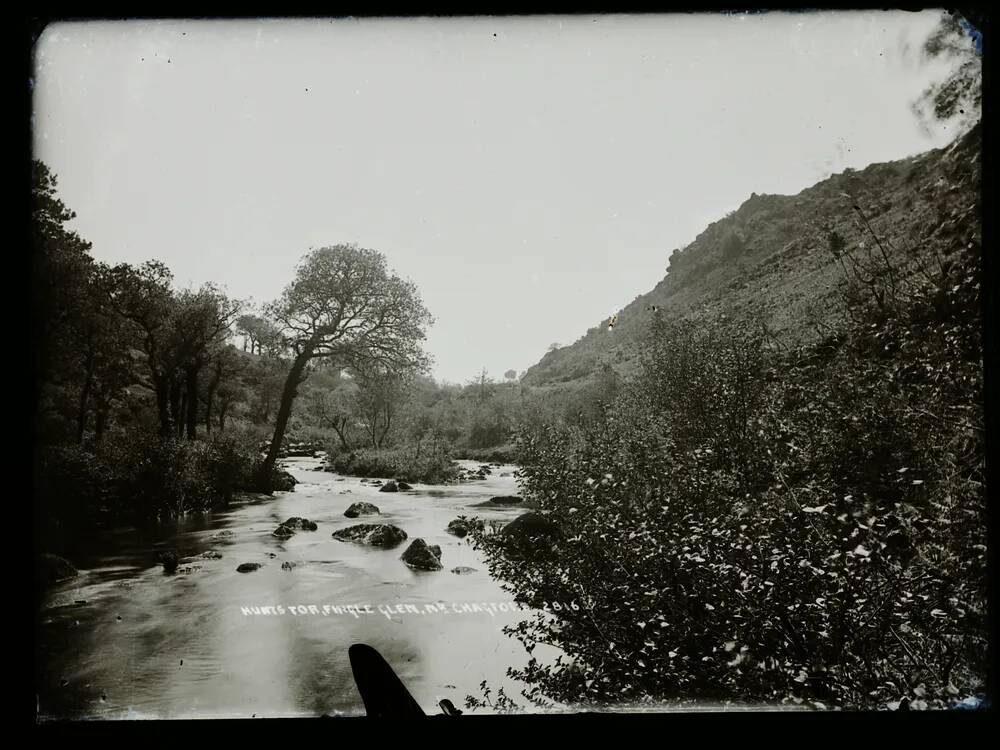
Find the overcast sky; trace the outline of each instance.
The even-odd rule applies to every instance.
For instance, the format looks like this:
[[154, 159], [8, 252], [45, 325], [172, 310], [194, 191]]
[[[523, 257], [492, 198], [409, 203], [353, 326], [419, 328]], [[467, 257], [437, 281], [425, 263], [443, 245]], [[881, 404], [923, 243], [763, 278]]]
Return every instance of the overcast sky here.
[[918, 49], [937, 21], [937, 13], [869, 12], [738, 16], [639, 16], [170, 22], [87, 22], [49, 26], [36, 48], [34, 151], [58, 174], [61, 197], [78, 215], [73, 227], [93, 243], [94, 257], [110, 262], [162, 259], [182, 286], [218, 281], [234, 296], [264, 302], [277, 296], [308, 248], [351, 242], [383, 252], [396, 272], [415, 281], [436, 320], [427, 340], [437, 378], [462, 383], [485, 366], [495, 378], [536, 363], [551, 342], [570, 343], [662, 279], [670, 250], [688, 244], [703, 228], [743, 202], [752, 193], [794, 193], [843, 168], [905, 157], [949, 142], [947, 127], [924, 133], [909, 105], [943, 68], [921, 63]]

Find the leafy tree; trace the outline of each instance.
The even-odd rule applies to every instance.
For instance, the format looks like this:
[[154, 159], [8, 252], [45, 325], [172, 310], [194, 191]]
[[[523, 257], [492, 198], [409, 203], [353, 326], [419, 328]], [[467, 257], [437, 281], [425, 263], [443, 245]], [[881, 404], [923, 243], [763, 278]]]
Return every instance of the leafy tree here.
[[102, 439], [108, 424], [113, 405], [138, 378], [133, 335], [126, 322], [110, 306], [98, 286], [100, 276], [94, 275], [86, 281], [91, 291], [81, 304], [78, 314], [66, 325], [75, 333], [72, 351], [76, 356], [78, 365], [75, 371], [83, 380], [79, 393], [79, 407], [77, 419], [77, 443], [83, 442], [89, 414], [93, 410], [95, 438], [98, 442]]
[[375, 251], [351, 245], [339, 245], [313, 250], [304, 257], [297, 270], [295, 279], [287, 286], [281, 297], [268, 307], [268, 312], [287, 341], [292, 360], [281, 396], [273, 437], [260, 473], [261, 484], [269, 484], [298, 389], [307, 376], [307, 363], [316, 358], [330, 358], [355, 371], [391, 371], [426, 366], [427, 359], [421, 348], [426, 328], [433, 321], [413, 284], [388, 271], [384, 256]]
[[240, 308], [240, 302], [228, 299], [214, 284], [205, 284], [196, 292], [186, 290], [175, 295], [174, 304], [173, 346], [175, 358], [183, 379], [183, 408], [173, 410], [179, 431], [182, 419], [188, 439], [195, 439], [199, 399], [199, 380], [201, 373], [216, 351], [225, 344]]
[[172, 274], [162, 261], [149, 261], [137, 267], [121, 264], [101, 270], [102, 276], [100, 284], [112, 308], [133, 326], [139, 344], [148, 378], [140, 381], [155, 394], [161, 437], [168, 437], [175, 433], [171, 410], [172, 398], [176, 393], [177, 358], [172, 342], [174, 319], [173, 297], [171, 290]]
[[411, 378], [405, 373], [399, 373], [379, 367], [371, 367], [360, 372], [357, 379], [358, 385], [355, 410], [364, 428], [372, 448], [379, 449], [384, 446], [410, 390]]
[[253, 314], [246, 314], [239, 317], [236, 323], [236, 329], [244, 338], [244, 351], [259, 355], [267, 353], [276, 356], [283, 350], [283, 344], [280, 333], [272, 322], [263, 317]]
[[[235, 381], [246, 372], [247, 365], [246, 360], [240, 356], [235, 347], [230, 344], [221, 344], [210, 351], [208, 365], [209, 376], [203, 398], [205, 427], [206, 434], [211, 434], [213, 426], [213, 411], [217, 403], [216, 397], [220, 394], [220, 390], [228, 395], [234, 392], [232, 388], [227, 387], [230, 381]], [[219, 420], [219, 429], [222, 430], [224, 426], [226, 401], [221, 396], [218, 401], [220, 407]]]
[[47, 389], [49, 401], [59, 396], [52, 389], [75, 375], [79, 362], [75, 360], [75, 339], [79, 332], [73, 325], [88, 302], [93, 261], [90, 255], [91, 244], [66, 226], [76, 217], [57, 195], [58, 179], [43, 162], [37, 160], [32, 163], [31, 178], [31, 206], [32, 284], [31, 317], [32, 363], [37, 399], [43, 395], [40, 389]]
[[467, 385], [473, 388], [476, 396], [477, 401], [480, 405], [484, 403], [488, 397], [491, 391], [490, 387], [494, 382], [484, 367], [479, 374], [468, 382]]
[[355, 420], [355, 411], [359, 396], [359, 385], [352, 379], [344, 377], [338, 372], [315, 373], [311, 378], [306, 397], [306, 411], [318, 427], [325, 429], [331, 429], [336, 433], [342, 450], [350, 450], [352, 426]]

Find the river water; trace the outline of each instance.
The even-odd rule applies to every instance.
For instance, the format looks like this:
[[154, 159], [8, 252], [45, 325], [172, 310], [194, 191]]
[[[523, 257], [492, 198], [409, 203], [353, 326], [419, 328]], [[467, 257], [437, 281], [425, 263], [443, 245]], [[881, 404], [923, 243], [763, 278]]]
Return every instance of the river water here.
[[[348, 662], [348, 646], [358, 642], [372, 645], [385, 657], [426, 712], [439, 713], [438, 700], [449, 697], [460, 708], [483, 680], [517, 698], [519, 690], [505, 675], [508, 665], [521, 666], [529, 659], [518, 641], [503, 634], [502, 627], [530, 616], [528, 611], [501, 612], [481, 605], [507, 603], [512, 599], [489, 574], [468, 541], [447, 534], [444, 527], [460, 513], [509, 522], [522, 510], [472, 507], [494, 496], [518, 494], [513, 466], [495, 467], [489, 479], [450, 485], [419, 485], [411, 492], [385, 493], [354, 478], [316, 470], [318, 459], [289, 459], [285, 464], [300, 483], [293, 492], [248, 497], [224, 512], [188, 519], [150, 533], [121, 528], [78, 540], [68, 555], [82, 575], [50, 591], [43, 602], [38, 631], [38, 712], [44, 718], [205, 718], [294, 717], [365, 713]], [[405, 530], [410, 538], [396, 549], [384, 550], [333, 540], [332, 531], [362, 522], [392, 523]], [[444, 571], [411, 571], [398, 557], [416, 536], [441, 547]], [[305, 517], [319, 524], [316, 532], [300, 531], [286, 541], [271, 535], [277, 524], [291, 516]], [[361, 500], [380, 507], [381, 517], [345, 518], [345, 508]], [[156, 558], [163, 549], [174, 549], [183, 557], [177, 574], [166, 575]], [[286, 614], [256, 615], [250, 607], [285, 606]], [[286, 608], [315, 606], [319, 614], [289, 614]], [[238, 564], [262, 563], [256, 572], [237, 573]], [[450, 572], [456, 565], [477, 568], [464, 576]], [[337, 614], [332, 606], [370, 608]], [[200, 557], [209, 550], [220, 552], [221, 560]]]

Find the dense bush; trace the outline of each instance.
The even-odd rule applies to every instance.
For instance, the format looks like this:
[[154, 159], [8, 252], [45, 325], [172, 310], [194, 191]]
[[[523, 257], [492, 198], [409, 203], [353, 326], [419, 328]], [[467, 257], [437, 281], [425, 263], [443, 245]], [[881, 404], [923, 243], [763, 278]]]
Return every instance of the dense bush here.
[[459, 458], [483, 462], [497, 462], [507, 464], [518, 463], [518, 448], [516, 444], [512, 443], [481, 449], [469, 448], [456, 450], [456, 452]]
[[42, 448], [36, 464], [36, 496], [47, 517], [69, 526], [84, 520], [114, 519], [140, 522], [178, 516], [194, 511], [202, 511], [226, 505], [236, 491], [247, 486], [258, 457], [251, 434], [228, 434], [197, 441], [158, 437], [142, 431], [116, 433], [94, 447], [58, 446]]
[[393, 478], [409, 482], [442, 483], [456, 479], [458, 469], [445, 449], [417, 451], [407, 447], [389, 449], [357, 449], [338, 452], [332, 448], [328, 453], [331, 468], [338, 473], [351, 476]]
[[553, 664], [534, 660], [511, 675], [527, 683], [526, 697], [577, 703], [688, 699], [810, 703], [820, 706], [875, 707], [906, 699], [914, 707], [942, 707], [982, 689], [987, 663], [984, 455], [977, 246], [956, 253], [945, 278], [909, 288], [906, 306], [889, 308], [874, 303], [852, 313], [853, 325], [808, 348], [777, 355], [764, 347], [753, 325], [700, 320], [698, 326], [658, 325], [648, 345], [645, 367], [600, 419], [576, 425], [550, 425], [520, 435], [525, 490], [562, 530], [562, 542], [538, 544], [531, 560], [508, 558], [503, 535], [476, 535], [495, 573], [523, 603], [550, 610], [509, 629], [532, 652], [539, 642], [556, 646], [566, 654]]

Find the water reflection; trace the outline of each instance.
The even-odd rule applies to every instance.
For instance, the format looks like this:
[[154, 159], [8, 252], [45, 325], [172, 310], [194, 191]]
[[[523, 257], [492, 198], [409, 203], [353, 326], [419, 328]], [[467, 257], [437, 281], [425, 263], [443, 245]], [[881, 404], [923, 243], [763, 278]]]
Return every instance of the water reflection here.
[[[488, 575], [481, 559], [468, 543], [445, 533], [445, 526], [460, 513], [507, 520], [517, 515], [517, 509], [471, 508], [491, 496], [516, 494], [515, 478], [495, 472], [488, 480], [445, 486], [417, 485], [415, 492], [384, 493], [355, 479], [312, 470], [316, 461], [295, 458], [288, 463], [300, 483], [294, 492], [267, 497], [251, 496], [224, 513], [194, 517], [150, 530], [123, 528], [73, 540], [66, 553], [81, 570], [80, 578], [52, 591], [44, 602], [39, 624], [40, 712], [44, 717], [63, 718], [156, 716], [164, 718], [298, 716], [364, 713], [347, 658], [347, 649], [354, 642], [368, 642], [385, 656], [427, 712], [437, 712], [437, 702], [446, 696], [460, 707], [484, 679], [517, 695], [505, 675], [507, 667], [528, 660], [519, 644], [501, 633], [502, 627], [523, 617], [524, 613], [425, 613], [428, 603], [509, 602], [509, 596]], [[398, 558], [404, 548], [378, 550], [331, 539], [332, 531], [357, 523], [342, 516], [348, 505], [360, 501], [374, 502], [383, 511], [380, 519], [442, 548], [444, 571], [427, 573], [410, 570]], [[368, 604], [374, 614], [254, 616], [243, 615], [243, 607]], [[290, 516], [306, 517], [320, 524], [316, 532], [301, 531], [286, 540], [270, 535], [277, 524]], [[175, 549], [182, 558], [178, 574], [165, 575], [156, 560], [163, 549]], [[412, 604], [423, 614], [382, 614], [378, 604]], [[249, 561], [262, 565], [255, 573], [237, 573], [235, 567]], [[449, 572], [459, 565], [476, 569], [463, 576]], [[209, 550], [220, 552], [221, 560], [202, 557]]]

